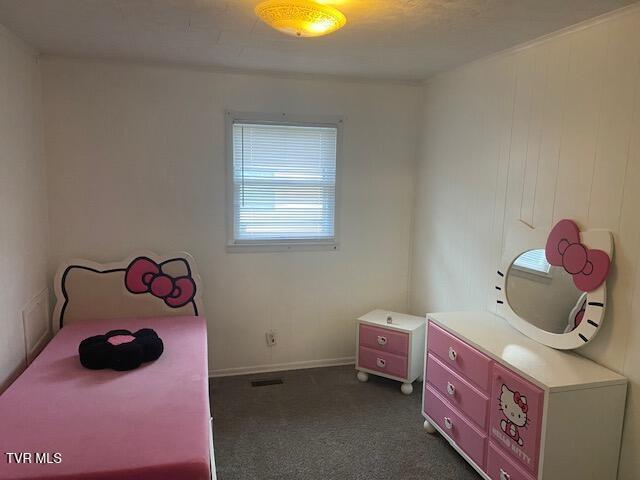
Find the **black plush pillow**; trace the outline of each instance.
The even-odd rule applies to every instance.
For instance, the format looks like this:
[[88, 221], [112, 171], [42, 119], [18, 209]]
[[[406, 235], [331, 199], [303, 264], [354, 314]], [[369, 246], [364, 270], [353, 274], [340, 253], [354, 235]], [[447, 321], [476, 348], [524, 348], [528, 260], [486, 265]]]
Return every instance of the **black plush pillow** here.
[[119, 371], [131, 370], [137, 368], [144, 362], [153, 361], [160, 357], [164, 349], [163, 343], [154, 330], [145, 328], [133, 333], [125, 329], [112, 330], [103, 335], [98, 335], [86, 338], [79, 345], [80, 362], [87, 369], [100, 369], [109, 368]]

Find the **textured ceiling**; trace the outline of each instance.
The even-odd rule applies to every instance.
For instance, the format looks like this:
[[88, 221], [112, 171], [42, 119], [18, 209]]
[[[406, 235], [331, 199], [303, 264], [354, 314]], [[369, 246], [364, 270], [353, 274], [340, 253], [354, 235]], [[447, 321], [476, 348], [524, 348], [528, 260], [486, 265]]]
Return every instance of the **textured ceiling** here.
[[343, 29], [329, 36], [303, 39], [286, 36], [271, 29], [256, 19], [253, 10], [259, 0], [0, 0], [0, 23], [44, 53], [78, 56], [155, 61], [273, 71], [333, 74], [363, 77], [413, 80], [425, 78], [434, 73], [512, 46], [635, 2], [630, 0], [321, 0], [339, 8], [349, 20]]

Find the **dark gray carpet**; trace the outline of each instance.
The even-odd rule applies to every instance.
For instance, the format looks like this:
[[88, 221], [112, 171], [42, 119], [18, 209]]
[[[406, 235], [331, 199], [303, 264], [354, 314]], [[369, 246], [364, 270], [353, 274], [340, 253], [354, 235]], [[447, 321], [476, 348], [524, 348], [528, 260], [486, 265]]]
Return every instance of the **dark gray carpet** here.
[[[364, 384], [357, 381], [353, 366], [345, 366], [213, 379], [211, 385], [214, 426], [215, 453], [219, 480], [411, 480], [439, 479], [476, 480], [480, 478], [440, 435], [430, 435], [423, 431], [421, 411], [421, 384], [415, 382], [413, 395], [405, 396], [399, 391], [399, 383], [373, 376]], [[251, 387], [250, 380], [279, 377], [285, 381], [282, 385]]]

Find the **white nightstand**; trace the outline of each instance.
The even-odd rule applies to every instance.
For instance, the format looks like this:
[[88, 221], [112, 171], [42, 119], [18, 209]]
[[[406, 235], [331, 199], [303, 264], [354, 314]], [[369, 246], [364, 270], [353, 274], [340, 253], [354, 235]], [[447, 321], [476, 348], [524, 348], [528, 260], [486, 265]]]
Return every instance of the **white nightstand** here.
[[[357, 322], [356, 349], [357, 347], [356, 366], [359, 381], [366, 382], [370, 373], [402, 382], [401, 391], [408, 395], [413, 392], [412, 382], [421, 377], [423, 369], [425, 345], [425, 332], [426, 318], [382, 310], [374, 310], [359, 318]], [[390, 317], [391, 323], [387, 322]]]

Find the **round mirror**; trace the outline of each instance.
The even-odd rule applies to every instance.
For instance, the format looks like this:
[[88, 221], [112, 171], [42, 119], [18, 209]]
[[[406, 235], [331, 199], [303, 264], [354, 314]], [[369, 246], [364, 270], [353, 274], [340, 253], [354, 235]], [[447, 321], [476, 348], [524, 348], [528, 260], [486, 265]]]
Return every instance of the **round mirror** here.
[[[571, 263], [565, 264], [564, 257], [559, 260], [553, 255], [554, 242], [558, 243], [555, 248], [563, 255], [559, 247], [571, 241], [571, 245], [578, 243], [587, 254], [594, 249], [603, 252], [609, 257], [609, 264], [599, 267], [608, 267], [613, 257], [613, 238], [610, 232], [605, 230], [590, 230], [580, 231], [576, 223], [566, 219], [560, 221], [552, 228], [534, 228], [520, 221], [513, 223], [508, 230], [503, 249], [502, 262], [496, 273], [496, 313], [506, 319], [513, 327], [532, 339], [553, 348], [565, 350], [579, 348], [591, 341], [600, 329], [605, 316], [606, 304], [606, 282], [603, 281], [589, 291], [581, 282], [585, 279], [577, 274], [571, 275], [566, 271], [576, 270]], [[560, 266], [549, 266], [544, 249], [549, 247], [553, 263]], [[582, 291], [575, 286], [575, 280], [581, 285]], [[590, 275], [583, 270], [581, 274]]]
[[506, 278], [506, 295], [510, 306], [517, 315], [538, 328], [551, 333], [559, 334], [569, 332], [576, 328], [580, 323], [586, 307], [586, 294], [578, 290], [574, 284], [572, 276], [561, 267], [552, 266], [547, 262], [544, 249], [535, 249], [524, 252], [515, 259], [510, 266]]

